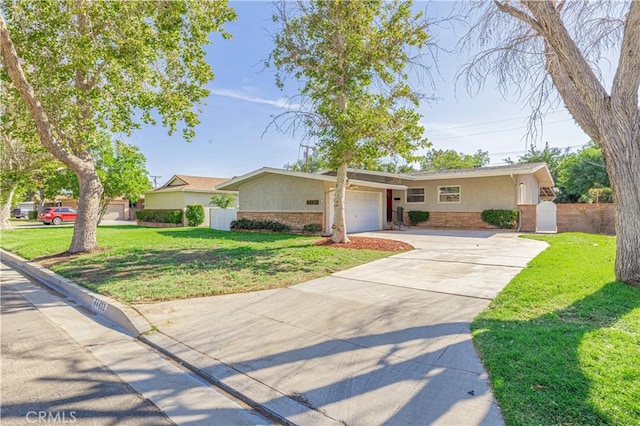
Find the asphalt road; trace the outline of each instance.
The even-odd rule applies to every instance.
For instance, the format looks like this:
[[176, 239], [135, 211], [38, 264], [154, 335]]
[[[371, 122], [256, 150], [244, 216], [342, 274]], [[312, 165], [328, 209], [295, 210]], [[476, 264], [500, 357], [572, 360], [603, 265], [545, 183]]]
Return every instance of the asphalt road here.
[[42, 314], [30, 303], [11, 287], [2, 285], [1, 300], [1, 388], [0, 413], [2, 425], [17, 425], [47, 423], [62, 423], [104, 425], [159, 425], [172, 423], [157, 407], [141, 397], [134, 389], [105, 367], [88, 351]]

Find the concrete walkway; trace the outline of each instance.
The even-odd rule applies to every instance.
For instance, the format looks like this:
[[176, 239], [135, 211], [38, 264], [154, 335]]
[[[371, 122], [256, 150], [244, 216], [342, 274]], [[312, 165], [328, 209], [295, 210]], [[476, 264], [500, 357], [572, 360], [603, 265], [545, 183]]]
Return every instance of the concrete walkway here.
[[223, 384], [242, 393], [265, 408], [296, 424], [426, 424], [502, 425], [502, 418], [490, 388], [486, 373], [473, 347], [469, 329], [470, 322], [526, 264], [546, 247], [546, 243], [518, 238], [516, 234], [484, 231], [404, 231], [359, 234], [363, 236], [398, 239], [413, 244], [415, 250], [285, 289], [168, 302], [135, 306], [161, 332], [148, 334], [145, 338]]

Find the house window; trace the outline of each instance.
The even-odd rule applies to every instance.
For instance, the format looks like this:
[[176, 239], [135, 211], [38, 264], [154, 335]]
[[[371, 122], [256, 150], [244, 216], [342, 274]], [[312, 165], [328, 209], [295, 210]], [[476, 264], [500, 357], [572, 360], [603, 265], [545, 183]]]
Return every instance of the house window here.
[[406, 202], [409, 203], [424, 203], [425, 201], [425, 188], [408, 188], [406, 194]]
[[438, 186], [438, 203], [460, 203], [461, 199], [461, 188], [458, 184], [457, 186]]

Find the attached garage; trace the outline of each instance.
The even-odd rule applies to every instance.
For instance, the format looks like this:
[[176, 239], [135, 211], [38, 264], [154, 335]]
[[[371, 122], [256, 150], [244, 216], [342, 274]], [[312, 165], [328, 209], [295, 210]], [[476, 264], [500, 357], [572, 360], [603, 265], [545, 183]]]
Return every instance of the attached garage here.
[[109, 204], [106, 212], [102, 220], [125, 220], [125, 208], [124, 204], [114, 204]]
[[[376, 231], [382, 229], [382, 194], [378, 192], [372, 192], [347, 190], [346, 194], [345, 205], [345, 214], [347, 233], [371, 231]], [[329, 198], [329, 224], [333, 224], [334, 212], [333, 197], [335, 192], [331, 192]]]

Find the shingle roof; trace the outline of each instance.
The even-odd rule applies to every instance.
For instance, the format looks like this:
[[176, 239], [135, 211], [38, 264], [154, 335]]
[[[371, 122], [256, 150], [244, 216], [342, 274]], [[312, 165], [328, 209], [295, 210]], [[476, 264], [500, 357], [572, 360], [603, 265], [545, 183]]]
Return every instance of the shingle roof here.
[[217, 184], [218, 185], [229, 180], [229, 178], [210, 177], [179, 175], [175, 175], [170, 179], [164, 185], [154, 190], [155, 191], [173, 191], [178, 190], [182, 191], [186, 190], [205, 191], [214, 191]]
[[431, 176], [446, 177], [479, 176], [498, 173], [502, 174], [519, 173], [532, 173], [546, 165], [546, 163], [524, 163], [520, 164], [481, 167], [466, 169], [453, 169], [428, 172], [424, 172], [406, 173], [410, 176], [423, 177]]

